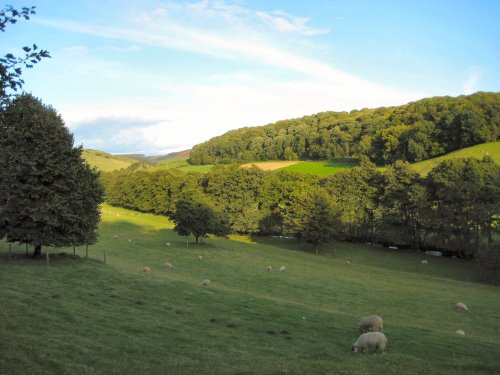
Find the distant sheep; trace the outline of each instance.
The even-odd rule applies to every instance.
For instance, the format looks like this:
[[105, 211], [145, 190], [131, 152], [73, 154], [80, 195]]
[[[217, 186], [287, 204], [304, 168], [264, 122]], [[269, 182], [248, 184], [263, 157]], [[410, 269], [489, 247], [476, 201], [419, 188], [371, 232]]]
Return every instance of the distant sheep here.
[[130, 244], [132, 241], [132, 239], [129, 238], [128, 241]]
[[203, 259], [202, 255], [198, 255], [198, 260], [202, 260]]
[[464, 313], [468, 313], [469, 311], [468, 307], [464, 304], [464, 303], [460, 302], [456, 304], [456, 310], [459, 312]]
[[167, 268], [173, 268], [173, 265], [169, 262], [168, 261], [164, 263], [164, 266]]
[[425, 259], [421, 261], [421, 264], [428, 264], [428, 261]]
[[455, 332], [457, 335], [464, 336], [465, 336], [465, 332], [462, 330], [458, 330]]
[[347, 260], [346, 260], [344, 264], [347, 265], [351, 265], [351, 261]]
[[287, 270], [285, 266], [282, 266], [279, 268], [279, 272], [285, 272]]
[[381, 317], [377, 315], [371, 315], [363, 318], [359, 324], [358, 327], [359, 332], [363, 333], [368, 332], [379, 332], [383, 331], [383, 321]]
[[361, 352], [362, 353], [376, 353], [377, 351], [384, 352], [386, 346], [388, 341], [386, 336], [380, 332], [370, 332], [360, 335], [352, 347], [352, 352], [355, 353]]
[[147, 266], [146, 266], [142, 269], [144, 270], [142, 271], [147, 273], [151, 272], [151, 268]]
[[164, 244], [168, 247], [170, 247], [170, 242], [167, 242]]
[[268, 272], [272, 272], [272, 267], [270, 264], [268, 267], [267, 265], [267, 270]]
[[202, 281], [202, 285], [205, 286], [209, 286], [211, 283], [212, 282], [208, 279], [206, 279]]
[[112, 235], [114, 236], [111, 238], [116, 239], [118, 238], [118, 235], [114, 234], [116, 235]]

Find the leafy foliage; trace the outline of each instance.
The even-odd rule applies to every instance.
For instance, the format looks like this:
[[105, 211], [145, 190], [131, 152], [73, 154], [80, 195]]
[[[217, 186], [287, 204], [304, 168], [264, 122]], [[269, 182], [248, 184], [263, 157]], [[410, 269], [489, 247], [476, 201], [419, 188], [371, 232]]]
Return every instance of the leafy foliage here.
[[399, 160], [414, 162], [430, 158], [465, 147], [485, 142], [496, 141], [500, 135], [500, 93], [479, 93], [468, 96], [429, 98], [397, 107], [356, 110], [349, 112], [325, 112], [296, 119], [280, 121], [270, 125], [233, 130], [194, 147], [191, 152], [191, 163], [198, 164], [231, 163], [237, 161], [290, 160], [294, 159], [309, 160], [325, 160], [359, 158], [366, 155], [372, 161], [378, 164], [389, 164]]
[[99, 220], [99, 205], [102, 201], [102, 188], [98, 180], [98, 172], [89, 167], [81, 157], [81, 148], [73, 148], [73, 136], [64, 125], [63, 121], [53, 108], [44, 105], [38, 100], [30, 95], [23, 95], [15, 99], [7, 108], [1, 123], [0, 136], [0, 189], [2, 193], [0, 201], [0, 237], [6, 237], [7, 241], [33, 244], [36, 254], [40, 253], [42, 245], [57, 246], [91, 244], [96, 241], [96, 231]]

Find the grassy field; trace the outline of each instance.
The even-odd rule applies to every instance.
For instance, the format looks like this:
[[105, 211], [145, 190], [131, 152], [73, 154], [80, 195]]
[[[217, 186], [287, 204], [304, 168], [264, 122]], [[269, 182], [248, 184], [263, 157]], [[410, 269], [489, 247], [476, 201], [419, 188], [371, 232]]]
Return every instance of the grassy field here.
[[[42, 260], [26, 259], [24, 246], [14, 246], [9, 258], [6, 243], [0, 243], [0, 374], [238, 374], [500, 374], [499, 350], [500, 340], [500, 288], [477, 283], [481, 276], [469, 261], [446, 258], [430, 258], [427, 265], [421, 264], [422, 254], [342, 243], [326, 246], [319, 257], [307, 252], [308, 246], [292, 240], [271, 238], [255, 239], [240, 236], [232, 239], [208, 239], [202, 245], [188, 244], [171, 230], [172, 226], [165, 218], [104, 206], [100, 232], [100, 242], [89, 249], [90, 258], [85, 260], [85, 249], [77, 248], [77, 256], [53, 254], [50, 267]], [[356, 328], [361, 316], [379, 313], [384, 319], [388, 345], [385, 355], [351, 355], [351, 346], [358, 336]], [[468, 315], [454, 311], [455, 302], [465, 302], [471, 311]], [[465, 337], [454, 334], [459, 328], [467, 332]], [[202, 287], [201, 281], [211, 279], [210, 287]], [[286, 272], [275, 272], [282, 264], [288, 268]], [[164, 268], [165, 260], [174, 264], [172, 269]], [[141, 271], [144, 266], [152, 267], [150, 274]], [[268, 265], [274, 266], [274, 272], [265, 272]], [[105, 250], [107, 263], [102, 263]]]
[[124, 158], [106, 153], [101, 151], [86, 149], [83, 152], [83, 158], [91, 165], [97, 168], [102, 171], [106, 172], [126, 168], [136, 161], [135, 160]]
[[281, 169], [283, 170], [314, 174], [314, 175], [325, 176], [331, 175], [337, 173], [342, 170], [356, 166], [358, 163], [354, 162], [322, 161], [310, 162], [298, 162], [300, 163]]
[[437, 164], [445, 160], [456, 158], [466, 158], [473, 157], [478, 159], [482, 159], [486, 155], [490, 156], [497, 164], [500, 164], [500, 142], [492, 142], [478, 145], [466, 148], [435, 158], [412, 164], [412, 165], [417, 172], [423, 175], [427, 175]]
[[204, 173], [208, 172], [212, 169], [213, 165], [192, 165], [188, 163], [189, 155], [189, 151], [186, 151], [172, 157], [165, 159], [160, 160], [152, 170], [165, 169], [177, 169], [181, 170], [185, 172], [197, 172]]

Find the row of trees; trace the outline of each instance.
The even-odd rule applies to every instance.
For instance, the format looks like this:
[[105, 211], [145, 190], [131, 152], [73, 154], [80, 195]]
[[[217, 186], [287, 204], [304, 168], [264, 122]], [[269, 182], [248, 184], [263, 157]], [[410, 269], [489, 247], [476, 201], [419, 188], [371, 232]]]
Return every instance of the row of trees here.
[[326, 160], [367, 157], [378, 165], [391, 164], [398, 160], [414, 162], [430, 158], [462, 148], [485, 142], [496, 141], [500, 135], [500, 93], [477, 93], [469, 96], [428, 98], [401, 106], [384, 108], [356, 110], [349, 112], [326, 112], [291, 120], [280, 121], [266, 126], [244, 128], [231, 131], [195, 146], [191, 152], [191, 163], [196, 164], [209, 164], [271, 160], [287, 160], [291, 159], [312, 160]]
[[[73, 147], [73, 137], [64, 124], [63, 120], [52, 107], [44, 105], [41, 101], [28, 94], [16, 95], [24, 83], [21, 76], [23, 68], [31, 68], [43, 58], [51, 57], [47, 51], [39, 48], [35, 45], [23, 47], [24, 56], [18, 57], [9, 53], [0, 59], [0, 239], [32, 245], [35, 250], [33, 255], [40, 256], [42, 246], [74, 246], [94, 244], [97, 239], [97, 225], [100, 219], [99, 205], [103, 200], [103, 188], [99, 179], [99, 173], [83, 160], [81, 147]], [[8, 6], [0, 12], [0, 31], [22, 19], [28, 20], [35, 12], [34, 7], [24, 7], [20, 10]]]
[[291, 172], [264, 172], [256, 168], [245, 169], [236, 165], [218, 166], [206, 174], [186, 174], [172, 170], [150, 172], [142, 171], [137, 172], [121, 171], [104, 174], [107, 201], [115, 205], [170, 216], [177, 224], [186, 212], [195, 217], [198, 211], [200, 220], [211, 228], [196, 233], [183, 230], [182, 234], [194, 234], [199, 237], [207, 233], [222, 234], [229, 232], [266, 235], [270, 234], [301, 237], [316, 246], [335, 237], [340, 240], [396, 243], [418, 249], [437, 247], [465, 256], [476, 253], [479, 248], [492, 246], [498, 229], [498, 209], [500, 201], [500, 167], [489, 158], [481, 159], [450, 159], [437, 166], [425, 178], [414, 172], [408, 163], [399, 161], [389, 166], [382, 173], [370, 161], [326, 178]]

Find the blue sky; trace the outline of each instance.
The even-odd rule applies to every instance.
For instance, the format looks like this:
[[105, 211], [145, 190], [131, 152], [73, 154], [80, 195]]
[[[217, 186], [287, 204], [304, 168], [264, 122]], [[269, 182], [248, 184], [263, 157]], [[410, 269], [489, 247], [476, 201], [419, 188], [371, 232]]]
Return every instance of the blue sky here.
[[35, 5], [37, 13], [30, 21], [20, 21], [0, 35], [0, 53], [12, 52], [21, 55], [20, 48], [35, 42], [53, 56], [24, 73], [25, 89], [57, 109], [75, 136], [75, 143], [113, 153], [130, 153], [161, 154], [185, 149], [231, 129], [268, 123], [329, 110], [336, 111], [402, 104], [428, 96], [469, 94], [478, 91], [500, 91], [500, 0], [450, 0], [252, 1], [80, 0], [43, 0], [28, 2], [15, 0], [1, 3], [17, 7]]

